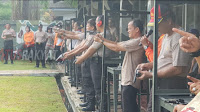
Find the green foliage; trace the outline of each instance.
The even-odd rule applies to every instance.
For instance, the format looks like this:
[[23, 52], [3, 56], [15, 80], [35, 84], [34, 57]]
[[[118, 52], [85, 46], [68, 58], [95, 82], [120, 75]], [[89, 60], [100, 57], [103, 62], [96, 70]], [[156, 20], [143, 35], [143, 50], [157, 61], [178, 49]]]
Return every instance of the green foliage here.
[[74, 8], [78, 8], [78, 0], [64, 0], [66, 4], [72, 4], [70, 5]]
[[0, 0], [0, 20], [10, 20], [11, 18], [12, 12], [12, 8], [11, 1], [5, 2], [1, 2]]
[[43, 10], [47, 10], [49, 7], [49, 0], [41, 0], [40, 3], [43, 7]]

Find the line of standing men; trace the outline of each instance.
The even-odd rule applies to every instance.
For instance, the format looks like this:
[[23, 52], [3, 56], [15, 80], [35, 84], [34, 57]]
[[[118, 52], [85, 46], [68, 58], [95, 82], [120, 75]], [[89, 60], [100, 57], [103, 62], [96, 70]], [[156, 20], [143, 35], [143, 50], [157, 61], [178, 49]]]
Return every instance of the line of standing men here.
[[[144, 50], [148, 49], [149, 45], [138, 46], [141, 40], [139, 40], [147, 37], [142, 37], [143, 33], [143, 22], [138, 19], [131, 20], [128, 24], [128, 31], [130, 40], [124, 41], [118, 43], [110, 39], [106, 39], [101, 35], [104, 33], [101, 27], [103, 21], [99, 19], [99, 15], [96, 19], [96, 23], [97, 31], [101, 33], [93, 36], [94, 42], [81, 56], [77, 57], [76, 64], [88, 64], [87, 60], [90, 59], [90, 64], [91, 66], [91, 61], [96, 59], [101, 61], [93, 61], [92, 64], [97, 64], [96, 68], [90, 68], [91, 74], [95, 72], [94, 77], [99, 78], [92, 80], [95, 89], [98, 84], [97, 84], [101, 78], [98, 74], [102, 72], [98, 69], [101, 69], [102, 46], [104, 45], [109, 49], [117, 52], [122, 51], [126, 52], [123, 62], [121, 74], [122, 96], [122, 108], [123, 112], [138, 112], [138, 108], [136, 100], [137, 93], [140, 85], [140, 80], [148, 79], [153, 77], [153, 73], [148, 71], [153, 69], [153, 63], [142, 63], [143, 59], [143, 54]], [[164, 89], [186, 89], [187, 86], [186, 81], [186, 75], [188, 74], [192, 58], [188, 53], [183, 52], [180, 47], [178, 40], [182, 37], [171, 29], [174, 28], [183, 29], [178, 25], [176, 24], [175, 20], [175, 16], [171, 10], [170, 6], [164, 4], [160, 4], [158, 9], [159, 27], [159, 33], [164, 34], [160, 43], [160, 51], [158, 59], [158, 82], [159, 88]], [[152, 26], [154, 22], [154, 8], [152, 8], [151, 13], [151, 19], [149, 23]], [[141, 74], [141, 77], [136, 78], [136, 82], [134, 82], [135, 72], [137, 68]], [[94, 107], [89, 109], [91, 100], [83, 110], [86, 111], [93, 111]], [[148, 107], [148, 112], [152, 112], [152, 103], [151, 105], [152, 100], [150, 99]], [[65, 53], [65, 58], [70, 57], [71, 53]], [[95, 90], [96, 98], [98, 101], [98, 90]], [[108, 38], [111, 36], [105, 36]], [[101, 88], [101, 85], [97, 87]], [[167, 110], [161, 110], [164, 112]], [[95, 65], [92, 66], [95, 67]]]
[[[45, 66], [46, 60], [48, 59], [48, 55], [49, 51], [51, 55], [50, 57], [53, 59], [57, 58], [61, 53], [61, 51], [60, 47], [62, 44], [63, 40], [61, 39], [62, 40], [58, 42], [59, 38], [57, 37], [57, 33], [54, 34], [53, 31], [52, 27], [47, 27], [47, 32], [46, 32], [42, 30], [43, 26], [44, 25], [40, 24], [38, 26], [38, 31], [35, 32], [35, 34], [31, 31], [30, 26], [26, 26], [25, 31], [26, 29], [26, 33], [24, 35], [24, 48], [27, 48], [28, 52], [28, 55], [30, 63], [32, 63], [33, 58], [35, 57], [36, 61], [36, 66], [34, 67], [38, 68], [41, 61], [41, 63], [43, 68], [46, 68], [46, 64]], [[7, 23], [5, 26], [5, 28], [7, 29], [3, 30], [1, 38], [4, 39], [4, 57], [5, 61], [4, 64], [8, 64], [8, 58], [10, 55], [11, 64], [13, 64], [13, 40], [16, 36], [15, 32], [11, 27], [11, 25]], [[62, 25], [59, 23], [54, 27], [62, 29]], [[33, 51], [33, 53], [30, 52]], [[56, 58], [55, 56], [56, 53]]]
[[[134, 19], [134, 20], [129, 22], [128, 27], [128, 31], [130, 39], [130, 40], [118, 43], [116, 41], [116, 37], [111, 35], [109, 30], [106, 30], [106, 35], [107, 39], [103, 38], [104, 33], [104, 24], [103, 19], [104, 17], [105, 16], [101, 15], [96, 18], [96, 29], [98, 29], [94, 32], [100, 32], [96, 35], [93, 33], [89, 34], [87, 33], [86, 40], [77, 48], [64, 54], [64, 59], [69, 59], [77, 54], [82, 53], [82, 55], [77, 57], [76, 64], [81, 64], [82, 71], [83, 83], [85, 90], [87, 99], [85, 103], [79, 105], [82, 107], [86, 107], [81, 110], [86, 111], [92, 111], [96, 110], [95, 107], [95, 99], [97, 104], [100, 104], [101, 100], [100, 98], [101, 90], [101, 74], [103, 50], [103, 46], [104, 44], [107, 48], [105, 50], [105, 57], [110, 57], [114, 56], [115, 52], [114, 51], [118, 52], [121, 51], [126, 51], [125, 57], [124, 60], [122, 67], [122, 106], [123, 112], [129, 112], [138, 111], [138, 109], [136, 101], [137, 90], [139, 87], [140, 80], [137, 80], [136, 83], [133, 82], [135, 69], [139, 63], [142, 63], [143, 55], [144, 51], [142, 47], [138, 45], [140, 41], [140, 37], [142, 36], [143, 29], [143, 25], [142, 21], [138, 19]], [[89, 32], [90, 32], [90, 26], [93, 31], [95, 29], [93, 24], [91, 24], [92, 19], [89, 19], [87, 25], [87, 32]], [[91, 43], [92, 44], [87, 44], [87, 43]], [[68, 38], [70, 37], [65, 37]]]

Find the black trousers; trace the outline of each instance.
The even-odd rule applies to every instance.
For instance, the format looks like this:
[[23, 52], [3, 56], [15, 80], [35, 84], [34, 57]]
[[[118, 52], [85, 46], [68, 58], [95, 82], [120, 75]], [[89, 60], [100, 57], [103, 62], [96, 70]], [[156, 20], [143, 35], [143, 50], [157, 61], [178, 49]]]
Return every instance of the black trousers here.
[[13, 60], [13, 40], [5, 40], [4, 43], [4, 58], [7, 63], [8, 59], [8, 54], [10, 57], [11, 63]]
[[[77, 81], [80, 82], [81, 80], [82, 75], [81, 66], [80, 64], [75, 64], [75, 70]], [[84, 91], [83, 90], [83, 92], [84, 92]]]
[[83, 91], [86, 95], [86, 101], [92, 100], [95, 99], [95, 93], [94, 86], [91, 75], [90, 63], [90, 59], [88, 59], [84, 61], [81, 65], [82, 79], [82, 89]]
[[62, 52], [60, 51], [60, 47], [62, 46], [55, 46], [56, 58], [54, 59], [56, 59], [60, 56]]
[[36, 53], [35, 51], [36, 63], [36, 65], [38, 68], [41, 60], [42, 66], [45, 66], [45, 43], [39, 43], [41, 44], [37, 43], [36, 44], [36, 51], [35, 49]]
[[[33, 46], [27, 47], [28, 53], [29, 62], [30, 61], [32, 61], [34, 56], [35, 51], [34, 44]], [[31, 51], [33, 51], [33, 55], [31, 55]]]
[[122, 111], [125, 112], [138, 112], [138, 106], [136, 101], [137, 95], [138, 90], [132, 86], [130, 85], [126, 86], [121, 86], [122, 98]]
[[102, 69], [102, 63], [101, 62], [103, 61], [99, 60], [101, 61], [97, 61], [95, 58], [91, 58], [90, 61], [90, 65], [91, 75], [92, 81], [94, 85], [95, 94], [98, 101], [99, 99], [100, 101], [101, 91], [101, 83]]

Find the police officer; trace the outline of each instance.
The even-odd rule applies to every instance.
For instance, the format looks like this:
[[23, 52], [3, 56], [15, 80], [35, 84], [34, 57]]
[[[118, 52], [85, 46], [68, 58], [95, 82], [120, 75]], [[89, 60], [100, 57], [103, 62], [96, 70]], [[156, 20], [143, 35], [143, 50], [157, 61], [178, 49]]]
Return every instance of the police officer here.
[[17, 37], [16, 36], [15, 31], [12, 29], [10, 24], [8, 22], [5, 26], [5, 28], [7, 29], [3, 30], [1, 38], [4, 39], [4, 49], [5, 63], [3, 64], [8, 64], [8, 55], [10, 55], [11, 64], [13, 64], [13, 38]]
[[[103, 49], [103, 45], [102, 43], [94, 42], [93, 43], [84, 54], [78, 57], [77, 58], [76, 64], [80, 64], [87, 59], [89, 59], [90, 65], [91, 76], [93, 85], [90, 85], [94, 87], [88, 87], [95, 90], [95, 94], [93, 94], [89, 95], [88, 100], [88, 104], [84, 109], [83, 107], [82, 111], [94, 111], [95, 109], [95, 96], [98, 105], [100, 104], [101, 90], [101, 83], [102, 67], [102, 63]], [[104, 29], [103, 20], [104, 16], [101, 15], [96, 18], [96, 26], [98, 33], [99, 31], [101, 35], [104, 35]], [[106, 30], [106, 38], [112, 41], [116, 41], [116, 38], [113, 38], [108, 30]], [[105, 57], [107, 57], [112, 56], [109, 54], [113, 53], [111, 54], [113, 55], [114, 52], [111, 51], [107, 49], [105, 49]]]
[[45, 49], [46, 43], [48, 36], [46, 32], [42, 31], [43, 26], [44, 25], [40, 24], [38, 26], [38, 32], [37, 30], [34, 36], [34, 38], [36, 45], [36, 54], [35, 52], [36, 56], [35, 54], [36, 58], [36, 68], [40, 67], [39, 66], [40, 60], [42, 64], [43, 69], [44, 68], [46, 68], [45, 63]]

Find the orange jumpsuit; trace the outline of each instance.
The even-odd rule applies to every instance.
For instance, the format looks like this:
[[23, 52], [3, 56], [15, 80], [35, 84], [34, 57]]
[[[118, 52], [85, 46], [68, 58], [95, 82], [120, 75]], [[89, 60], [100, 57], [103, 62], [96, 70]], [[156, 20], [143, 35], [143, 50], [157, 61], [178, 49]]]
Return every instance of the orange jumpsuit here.
[[35, 41], [34, 43], [34, 34], [31, 30], [30, 32], [26, 32], [24, 35], [25, 46], [26, 45], [28, 47], [34, 45]]
[[[145, 55], [146, 55], [149, 61], [149, 62], [153, 62], [153, 48], [148, 47], [145, 51]], [[163, 37], [166, 35], [162, 34], [158, 40], [158, 56], [159, 56], [162, 44]]]
[[62, 41], [59, 45], [56, 45], [58, 40], [58, 33], [56, 33], [55, 36], [54, 45], [57, 46], [61, 46], [62, 45]]

